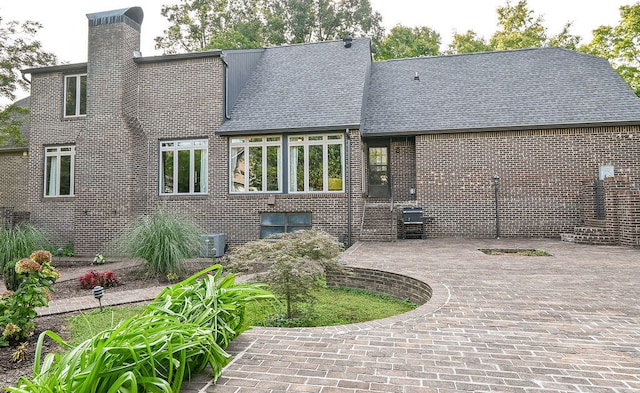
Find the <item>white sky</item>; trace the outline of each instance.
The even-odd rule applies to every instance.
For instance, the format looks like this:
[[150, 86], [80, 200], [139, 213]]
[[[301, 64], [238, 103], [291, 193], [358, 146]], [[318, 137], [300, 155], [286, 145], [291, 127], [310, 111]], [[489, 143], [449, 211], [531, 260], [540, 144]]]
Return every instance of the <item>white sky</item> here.
[[[181, 0], [0, 0], [0, 15], [4, 21], [13, 20], [33, 20], [41, 22], [44, 26], [38, 37], [46, 50], [55, 53], [61, 62], [74, 63], [85, 62], [87, 57], [87, 21], [85, 14], [135, 6], [142, 6], [144, 13], [142, 26], [141, 49], [144, 56], [160, 55], [162, 53], [154, 49], [154, 37], [161, 35], [168, 22], [159, 14], [162, 4], [177, 4]], [[406, 26], [427, 26], [440, 33], [444, 46], [448, 45], [454, 32], [465, 32], [470, 29], [487, 39], [497, 30], [497, 17], [496, 8], [506, 4], [506, 0], [370, 0], [373, 8], [382, 14], [384, 27], [388, 30], [396, 24], [402, 24]], [[583, 36], [583, 42], [589, 42], [591, 38], [591, 31], [601, 25], [617, 25], [620, 16], [619, 6], [632, 4], [637, 0], [528, 0], [529, 8], [538, 15], [542, 15], [550, 34], [557, 34], [568, 20], [574, 23], [571, 33]], [[511, 0], [511, 4], [516, 4], [518, 0]], [[25, 97], [25, 92], [17, 98]]]

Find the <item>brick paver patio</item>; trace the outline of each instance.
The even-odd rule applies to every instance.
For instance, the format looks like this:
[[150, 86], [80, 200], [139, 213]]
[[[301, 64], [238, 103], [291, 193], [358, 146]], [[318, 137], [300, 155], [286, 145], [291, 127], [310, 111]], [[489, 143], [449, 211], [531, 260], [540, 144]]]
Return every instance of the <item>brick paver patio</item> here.
[[[640, 249], [578, 245], [549, 240], [482, 240], [428, 239], [400, 241], [392, 243], [360, 243], [348, 250], [345, 260], [351, 265], [401, 273], [429, 282], [435, 291], [433, 301], [407, 314], [369, 323], [326, 328], [291, 329], [257, 328], [242, 334], [228, 349], [235, 356], [215, 385], [206, 373], [196, 377], [182, 392], [249, 393], [290, 392], [341, 393], [378, 392], [414, 393], [468, 391], [481, 392], [640, 392]], [[478, 248], [542, 248], [552, 253], [553, 257], [491, 256], [480, 253]]]

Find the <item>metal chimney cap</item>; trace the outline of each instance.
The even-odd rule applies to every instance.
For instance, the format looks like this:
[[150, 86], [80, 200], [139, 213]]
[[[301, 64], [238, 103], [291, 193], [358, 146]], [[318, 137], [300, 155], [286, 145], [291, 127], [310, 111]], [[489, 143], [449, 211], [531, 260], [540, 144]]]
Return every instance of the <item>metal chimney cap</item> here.
[[344, 47], [346, 48], [350, 48], [352, 45], [353, 37], [349, 35], [343, 37]]

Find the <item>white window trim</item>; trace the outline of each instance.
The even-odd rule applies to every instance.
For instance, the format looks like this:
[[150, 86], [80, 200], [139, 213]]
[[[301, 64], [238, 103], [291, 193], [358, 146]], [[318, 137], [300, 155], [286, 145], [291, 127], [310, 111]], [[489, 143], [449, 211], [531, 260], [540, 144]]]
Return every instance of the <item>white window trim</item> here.
[[[178, 196], [201, 195], [207, 195], [209, 190], [208, 173], [208, 162], [209, 158], [208, 151], [208, 139], [196, 139], [192, 140], [174, 140], [160, 141], [159, 167], [158, 187], [160, 196]], [[187, 193], [181, 193], [176, 191], [178, 183], [178, 169], [177, 160], [179, 151], [190, 151], [189, 166], [189, 187], [190, 191]], [[173, 152], [174, 161], [173, 172], [174, 192], [168, 193], [164, 191], [164, 163], [162, 156], [162, 152]], [[205, 168], [201, 168], [204, 178], [204, 190], [199, 192], [194, 192], [195, 162], [195, 156], [194, 151], [201, 150], [206, 154], [203, 163]]]
[[[82, 74], [64, 75], [63, 109], [63, 117], [68, 118], [85, 117], [86, 113], [83, 114], [79, 113], [81, 106], [82, 93], [81, 90], [81, 77], [87, 77], [86, 73]], [[71, 115], [66, 115], [66, 95], [68, 84], [69, 78], [74, 78], [72, 77], [76, 77], [76, 87], [75, 85], [76, 93], [75, 114]]]
[[[45, 147], [43, 186], [43, 194], [45, 198], [72, 197], [74, 196], [75, 169], [75, 145], [67, 145], [65, 146]], [[70, 193], [67, 195], [60, 195], [60, 187], [61, 183], [59, 165], [63, 156], [70, 156]], [[54, 194], [47, 194], [47, 182], [51, 182], [49, 175], [50, 168], [48, 166], [48, 157], [55, 157], [58, 167], [55, 180], [55, 189]], [[67, 151], [62, 149], [71, 149]]]
[[[287, 154], [289, 155], [291, 147], [304, 146], [304, 191], [291, 190], [291, 180], [288, 181], [289, 193], [292, 194], [315, 193], [345, 193], [345, 173], [347, 169], [345, 167], [345, 146], [343, 134], [307, 134], [303, 135], [292, 135], [288, 136], [289, 140]], [[309, 146], [323, 146], [323, 190], [309, 190]], [[342, 190], [329, 190], [328, 157], [328, 145], [342, 145], [341, 151], [342, 185]], [[311, 140], [308, 138], [316, 138], [321, 136], [323, 140]], [[292, 175], [290, 167], [288, 173], [290, 179]], [[295, 141], [295, 139], [302, 137], [302, 141]], [[331, 137], [339, 137], [339, 139], [328, 139]], [[291, 160], [289, 156], [288, 164], [291, 165]]]
[[[282, 156], [283, 148], [282, 144], [283, 136], [279, 135], [268, 135], [266, 136], [246, 136], [234, 138], [230, 138], [229, 145], [229, 190], [230, 194], [240, 194], [281, 193], [283, 188]], [[262, 147], [262, 180], [263, 190], [249, 190], [249, 183], [250, 179], [249, 172], [249, 155], [250, 147], [257, 147]], [[268, 164], [267, 159], [267, 146], [275, 146], [279, 148], [277, 168], [278, 178], [278, 190], [266, 190], [267, 184], [267, 177], [268, 173], [267, 168]], [[234, 161], [231, 156], [232, 149], [242, 147], [245, 155], [244, 166], [244, 172], [245, 176], [244, 183], [244, 191], [234, 191]], [[260, 141], [251, 142], [250, 139], [262, 138]], [[277, 138], [279, 140], [269, 141], [270, 138]]]

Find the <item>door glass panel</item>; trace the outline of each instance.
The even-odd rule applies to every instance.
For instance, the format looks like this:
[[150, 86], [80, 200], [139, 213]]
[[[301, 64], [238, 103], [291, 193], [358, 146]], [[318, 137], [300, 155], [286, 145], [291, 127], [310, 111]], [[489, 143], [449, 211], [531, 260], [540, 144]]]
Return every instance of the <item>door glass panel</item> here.
[[369, 181], [370, 185], [388, 185], [388, 147], [371, 147], [369, 150]]

